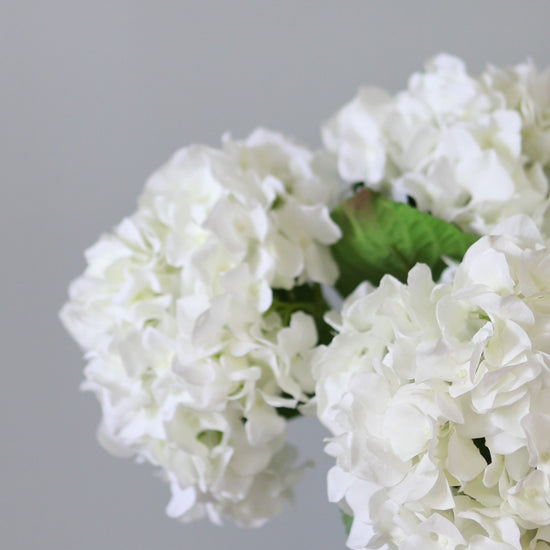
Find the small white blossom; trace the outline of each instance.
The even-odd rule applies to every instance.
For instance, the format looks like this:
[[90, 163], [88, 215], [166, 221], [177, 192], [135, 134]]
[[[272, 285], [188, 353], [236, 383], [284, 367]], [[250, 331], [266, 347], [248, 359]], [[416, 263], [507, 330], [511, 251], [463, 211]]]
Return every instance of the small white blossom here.
[[526, 217], [516, 217], [497, 225], [491, 233], [472, 245], [450, 279], [435, 285], [426, 265], [418, 265], [409, 272], [407, 285], [385, 275], [377, 289], [364, 283], [345, 301], [341, 315], [332, 312], [330, 319], [338, 333], [329, 346], [318, 348], [314, 362], [319, 420], [334, 434], [325, 450], [338, 461], [328, 478], [330, 498], [355, 517], [348, 544], [352, 548], [422, 549], [427, 548], [466, 550], [548, 548], [550, 515], [550, 322], [550, 244], [541, 237], [534, 222]]
[[98, 438], [109, 451], [123, 456], [134, 455], [161, 468], [173, 491], [168, 514], [186, 521], [206, 516], [218, 523], [225, 516], [240, 525], [259, 525], [279, 512], [305, 467], [295, 465], [295, 453], [286, 442], [286, 420], [275, 410], [281, 406], [292, 409], [308, 401], [315, 387], [306, 357], [317, 343], [315, 321], [308, 312], [296, 311], [285, 321], [273, 305], [275, 289], [289, 290], [308, 281], [332, 284], [339, 273], [327, 247], [340, 237], [340, 231], [328, 214], [345, 192], [328, 153], [316, 155], [278, 134], [259, 129], [242, 143], [225, 138], [223, 151], [197, 145], [180, 151], [148, 181], [136, 212], [87, 251], [88, 268], [70, 287], [70, 300], [60, 313], [67, 328], [85, 351], [88, 362], [84, 387], [95, 392], [104, 411]]

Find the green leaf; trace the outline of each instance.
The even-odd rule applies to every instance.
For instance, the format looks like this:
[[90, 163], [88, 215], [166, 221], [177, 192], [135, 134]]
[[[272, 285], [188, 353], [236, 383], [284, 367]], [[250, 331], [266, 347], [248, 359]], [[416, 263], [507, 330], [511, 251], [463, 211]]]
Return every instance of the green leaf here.
[[341, 516], [345, 527], [346, 533], [348, 536], [350, 533], [353, 521], [353, 517], [349, 515], [342, 511], [341, 512]]
[[324, 298], [322, 292], [321, 285], [305, 283], [290, 290], [282, 289], [273, 289], [273, 299], [271, 307], [267, 313], [274, 312], [279, 314], [282, 320], [283, 326], [289, 326], [293, 312], [301, 311], [312, 316], [314, 320], [317, 330], [319, 343], [328, 344], [332, 338], [332, 334], [329, 327], [324, 321], [324, 314], [330, 309]]
[[[282, 289], [273, 289], [273, 302], [267, 314], [275, 312], [280, 316], [283, 326], [289, 326], [293, 314], [298, 311], [302, 311], [312, 317], [316, 326], [318, 338], [318, 344], [328, 344], [332, 339], [332, 331], [329, 325], [324, 322], [324, 314], [330, 309], [323, 296], [320, 284], [313, 284], [305, 283], [290, 290]], [[276, 409], [278, 414], [288, 420], [302, 415], [297, 408], [279, 407]], [[281, 396], [286, 398], [291, 396], [283, 392]]]
[[404, 282], [410, 269], [418, 262], [427, 264], [431, 269], [434, 280], [438, 279], [446, 265], [442, 257], [445, 256], [460, 261], [466, 251], [479, 237], [465, 233], [455, 225], [422, 212], [407, 204], [393, 201], [376, 192], [363, 188], [356, 195], [339, 205], [332, 213], [332, 217], [342, 230], [344, 236], [332, 248], [333, 255], [340, 269], [340, 277], [335, 286], [343, 296], [351, 293], [360, 282], [367, 280], [376, 285], [385, 274], [390, 274]]

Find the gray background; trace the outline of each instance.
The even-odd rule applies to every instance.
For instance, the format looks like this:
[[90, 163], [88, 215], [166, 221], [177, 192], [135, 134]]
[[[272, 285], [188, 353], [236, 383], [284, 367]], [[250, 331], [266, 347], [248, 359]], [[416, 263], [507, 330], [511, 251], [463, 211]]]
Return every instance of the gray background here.
[[20, 1], [4, 0], [0, 8], [0, 152], [2, 175], [0, 207], [3, 377], [0, 406], [0, 547], [10, 550], [227, 549], [343, 549], [344, 537], [337, 510], [326, 502], [324, 477], [331, 461], [321, 453], [324, 431], [312, 421], [300, 421], [292, 427], [291, 438], [319, 464], [299, 488], [295, 509], [260, 530], [217, 528], [205, 522], [184, 525], [164, 516], [169, 489], [153, 476], [151, 468], [111, 457], [94, 440], [100, 410], [92, 395], [78, 392], [84, 364], [79, 350], [61, 328], [56, 314], [65, 299], [67, 284], [84, 269], [82, 251], [133, 209], [145, 178], [177, 148], [195, 141], [216, 145], [225, 130], [240, 138], [259, 125], [271, 127], [318, 146], [318, 124], [352, 96], [361, 83], [372, 83], [396, 90], [403, 87], [408, 76], [436, 52], [447, 51], [465, 58], [472, 72], [478, 73], [487, 63], [514, 64], [531, 56], [541, 68], [550, 64], [549, 3], [509, 1], [405, 2], [282, 0], [275, 2], [231, 0], [224, 2], [79, 0]]

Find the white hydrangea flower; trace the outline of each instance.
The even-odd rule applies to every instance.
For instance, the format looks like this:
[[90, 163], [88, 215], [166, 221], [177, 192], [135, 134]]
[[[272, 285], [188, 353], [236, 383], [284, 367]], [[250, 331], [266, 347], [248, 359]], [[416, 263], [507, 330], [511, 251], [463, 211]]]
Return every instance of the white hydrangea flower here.
[[339, 111], [323, 128], [323, 136], [326, 147], [337, 154], [340, 175], [348, 182], [365, 182], [368, 187], [381, 191], [401, 202], [412, 196], [419, 208], [445, 220], [454, 222], [467, 231], [485, 235], [500, 221], [512, 215], [522, 213], [529, 214], [548, 236], [548, 180], [550, 141], [549, 121], [550, 117], [550, 77], [548, 72], [540, 73], [531, 65], [522, 65], [510, 70], [490, 69], [478, 78], [469, 76], [462, 61], [449, 55], [440, 55], [427, 64], [425, 72], [414, 74], [409, 81], [408, 89], [393, 96], [381, 90], [370, 88], [362, 89], [354, 100]]
[[504, 95], [507, 108], [518, 112], [522, 121], [522, 133], [524, 154], [532, 161], [540, 162], [547, 171], [550, 159], [550, 70], [538, 71], [532, 61], [509, 68], [501, 68], [490, 66], [482, 76], [486, 86], [499, 91]]
[[279, 512], [305, 467], [294, 465], [295, 453], [286, 442], [286, 423], [276, 408], [294, 408], [308, 401], [315, 387], [306, 358], [318, 341], [314, 318], [308, 312], [296, 311], [285, 320], [274, 305], [275, 289], [291, 290], [305, 282], [332, 283], [339, 273], [327, 247], [341, 236], [328, 212], [341, 200], [344, 190], [329, 154], [314, 155], [305, 148], [277, 134], [258, 129], [244, 143], [225, 138], [223, 150], [196, 146], [180, 151], [148, 181], [136, 212], [87, 251], [88, 268], [70, 287], [70, 300], [60, 313], [67, 328], [86, 352], [87, 361], [85, 388], [96, 392], [104, 412], [98, 438], [109, 451], [125, 456], [134, 455], [162, 468], [174, 494], [167, 513], [187, 521], [205, 516], [218, 523], [224, 516], [241, 525], [259, 525]]
[[550, 549], [550, 321], [550, 243], [542, 238], [533, 220], [519, 215], [503, 222], [469, 249], [451, 281], [435, 284], [427, 266], [419, 264], [410, 271], [406, 285], [387, 275], [376, 289], [365, 282], [345, 301], [341, 315], [332, 312], [330, 319], [338, 334], [328, 346], [318, 348], [314, 364], [319, 419], [334, 434], [325, 450], [337, 460], [328, 478], [329, 498], [355, 517], [348, 544], [351, 548], [497, 550]]

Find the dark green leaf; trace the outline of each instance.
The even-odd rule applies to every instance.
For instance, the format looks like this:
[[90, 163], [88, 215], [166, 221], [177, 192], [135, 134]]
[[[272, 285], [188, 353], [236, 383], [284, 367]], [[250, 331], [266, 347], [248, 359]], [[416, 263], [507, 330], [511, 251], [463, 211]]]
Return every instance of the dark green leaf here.
[[317, 330], [319, 343], [327, 344], [331, 341], [332, 337], [329, 326], [324, 322], [324, 314], [328, 311], [329, 307], [324, 298], [319, 284], [309, 284], [307, 283], [289, 290], [279, 289], [273, 289], [273, 301], [269, 312], [273, 311], [279, 314], [282, 320], [283, 326], [289, 326], [293, 312], [301, 311], [312, 316], [314, 320]]
[[343, 233], [343, 238], [332, 247], [333, 255], [340, 268], [340, 277], [336, 285], [337, 289], [344, 295], [349, 294], [360, 282], [367, 280], [376, 285], [385, 274], [390, 274], [402, 281], [406, 281], [408, 271], [417, 263], [426, 263], [431, 269], [435, 281], [446, 266], [443, 256], [460, 261], [468, 248], [476, 241], [479, 237], [465, 233], [455, 225], [420, 211], [408, 204], [393, 201], [377, 193], [367, 189], [362, 189], [354, 196], [337, 207], [332, 214], [333, 219], [340, 227]]
[[486, 441], [484, 437], [480, 438], [477, 438], [473, 439], [473, 441], [480, 453], [488, 464], [491, 464], [492, 460], [491, 454], [489, 449], [486, 445]]
[[[293, 314], [298, 311], [302, 311], [312, 317], [315, 323], [317, 331], [319, 344], [328, 344], [332, 338], [331, 328], [324, 322], [324, 315], [329, 308], [323, 296], [320, 284], [309, 284], [307, 283], [288, 290], [284, 289], [274, 289], [272, 306], [268, 312], [276, 312], [280, 317], [284, 326], [289, 326]], [[286, 419], [291, 419], [301, 415], [297, 408], [281, 407], [277, 407], [277, 413]], [[283, 392], [282, 397], [287, 398], [291, 396]]]

